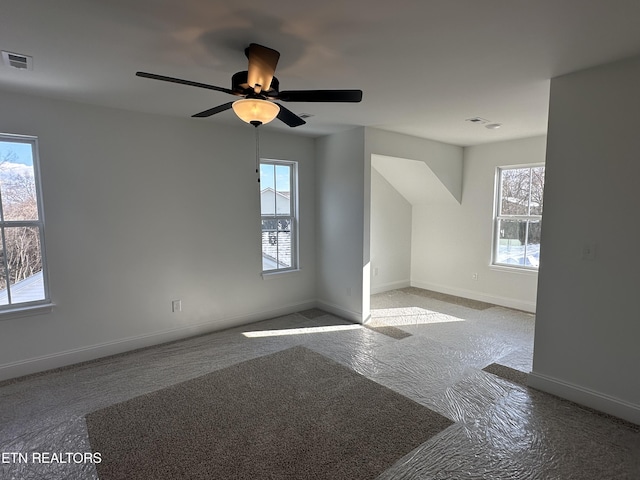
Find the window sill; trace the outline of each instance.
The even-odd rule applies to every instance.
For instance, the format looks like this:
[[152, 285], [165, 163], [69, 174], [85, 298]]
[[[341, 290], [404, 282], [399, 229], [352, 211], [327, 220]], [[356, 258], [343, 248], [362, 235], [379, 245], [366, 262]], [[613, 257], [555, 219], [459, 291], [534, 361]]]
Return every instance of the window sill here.
[[296, 276], [300, 271], [300, 269], [292, 269], [292, 270], [265, 272], [261, 273], [263, 280], [268, 280], [290, 276]]
[[489, 265], [490, 270], [501, 271], [507, 273], [511, 273], [524, 275], [531, 276], [538, 276], [538, 269], [533, 269], [517, 267], [512, 267], [500, 265]]
[[48, 304], [35, 305], [22, 307], [18, 307], [10, 309], [0, 311], [0, 321], [29, 316], [45, 314], [52, 312], [53, 308], [56, 305], [52, 303], [46, 303]]

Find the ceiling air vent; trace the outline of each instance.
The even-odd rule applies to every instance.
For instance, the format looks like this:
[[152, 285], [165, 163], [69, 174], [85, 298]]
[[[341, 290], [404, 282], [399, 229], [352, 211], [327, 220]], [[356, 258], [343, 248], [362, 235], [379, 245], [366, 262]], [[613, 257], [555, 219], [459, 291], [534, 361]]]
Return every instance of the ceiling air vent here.
[[29, 56], [24, 55], [5, 51], [2, 51], [2, 59], [4, 64], [18, 69], [25, 70], [33, 70], [33, 58]]
[[489, 123], [489, 121], [483, 118], [479, 117], [474, 117], [466, 119], [466, 121], [477, 124], [481, 124], [483, 125]]

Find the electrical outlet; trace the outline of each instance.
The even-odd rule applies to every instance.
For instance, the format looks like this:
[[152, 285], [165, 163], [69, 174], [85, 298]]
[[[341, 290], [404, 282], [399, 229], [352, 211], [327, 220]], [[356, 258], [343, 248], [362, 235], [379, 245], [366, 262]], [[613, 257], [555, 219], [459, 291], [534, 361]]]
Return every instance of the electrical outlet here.
[[479, 278], [478, 273], [472, 273], [472, 279], [477, 281], [478, 279]]
[[581, 258], [582, 260], [593, 261], [597, 258], [596, 257], [597, 244], [593, 243], [586, 243], [582, 245], [581, 250]]
[[172, 312], [177, 313], [175, 312], [180, 312], [182, 311], [181, 300], [173, 300], [172, 303]]

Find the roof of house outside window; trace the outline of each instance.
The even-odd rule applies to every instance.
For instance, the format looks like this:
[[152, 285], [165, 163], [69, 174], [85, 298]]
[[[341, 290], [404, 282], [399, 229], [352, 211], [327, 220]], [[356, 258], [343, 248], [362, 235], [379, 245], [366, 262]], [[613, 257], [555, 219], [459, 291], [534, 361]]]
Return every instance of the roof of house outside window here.
[[[44, 299], [44, 285], [42, 271], [31, 276], [16, 283], [11, 286], [11, 296], [12, 304], [25, 303]], [[8, 305], [8, 297], [7, 290], [5, 289], [0, 290], [0, 305]]]

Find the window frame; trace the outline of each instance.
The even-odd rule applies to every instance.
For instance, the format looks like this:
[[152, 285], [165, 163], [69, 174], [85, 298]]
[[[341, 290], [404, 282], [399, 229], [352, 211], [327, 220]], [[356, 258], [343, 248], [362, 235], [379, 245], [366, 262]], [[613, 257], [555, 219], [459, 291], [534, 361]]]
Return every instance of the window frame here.
[[[504, 263], [498, 262], [498, 251], [500, 244], [500, 228], [501, 220], [510, 220], [523, 221], [527, 222], [525, 234], [526, 239], [529, 235], [529, 224], [532, 222], [537, 222], [542, 226], [542, 213], [538, 215], [533, 215], [530, 213], [531, 207], [531, 190], [532, 176], [530, 173], [529, 182], [528, 209], [529, 214], [525, 215], [501, 215], [503, 171], [508, 170], [531, 170], [535, 168], [544, 168], [546, 174], [546, 167], [544, 162], [501, 166], [496, 167], [495, 175], [494, 188], [493, 225], [491, 259], [490, 265], [492, 268], [509, 270], [525, 273], [537, 273], [540, 265], [536, 266]], [[527, 243], [525, 243], [525, 257], [526, 255], [526, 249]], [[544, 197], [544, 185], [543, 187], [543, 199]]]
[[0, 263], [0, 272], [7, 280], [7, 305], [0, 305], [0, 319], [10, 318], [24, 314], [48, 312], [52, 305], [48, 277], [48, 271], [46, 255], [45, 226], [41, 178], [38, 138], [34, 136], [4, 133], [0, 133], [0, 141], [11, 143], [18, 143], [27, 144], [31, 146], [35, 192], [38, 216], [37, 220], [5, 220], [2, 199], [0, 195], [0, 248], [4, 248], [5, 236], [5, 229], [13, 227], [30, 227], [38, 229], [42, 270], [43, 292], [44, 298], [37, 300], [26, 302], [12, 303], [7, 260], [6, 255], [2, 255], [3, 259]]
[[[262, 182], [259, 183], [260, 207], [260, 239], [260, 249], [261, 275], [265, 278], [276, 275], [299, 271], [299, 228], [298, 173], [298, 161], [267, 158], [261, 158], [259, 164], [260, 172], [263, 165], [286, 166], [290, 169], [289, 174], [289, 184], [290, 188], [289, 197], [289, 215], [278, 215], [276, 207], [273, 215], [262, 215]], [[290, 219], [291, 245], [291, 266], [287, 267], [268, 269], [264, 270], [262, 243], [262, 223], [266, 220], [271, 220], [276, 221], [283, 219]]]

